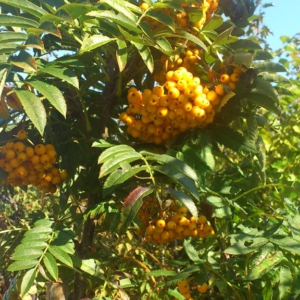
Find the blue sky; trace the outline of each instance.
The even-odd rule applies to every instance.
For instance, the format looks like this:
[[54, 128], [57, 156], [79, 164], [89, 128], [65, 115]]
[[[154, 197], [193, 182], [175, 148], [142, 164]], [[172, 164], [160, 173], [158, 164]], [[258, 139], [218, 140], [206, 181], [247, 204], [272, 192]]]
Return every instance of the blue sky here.
[[275, 0], [271, 1], [267, 0], [263, 0], [263, 3], [273, 3], [275, 6], [264, 9], [265, 15], [265, 24], [272, 30], [273, 34], [269, 36], [268, 41], [269, 45], [273, 50], [277, 50], [283, 46], [280, 40], [280, 36], [284, 35], [291, 36], [295, 35], [296, 33], [300, 32], [300, 0]]

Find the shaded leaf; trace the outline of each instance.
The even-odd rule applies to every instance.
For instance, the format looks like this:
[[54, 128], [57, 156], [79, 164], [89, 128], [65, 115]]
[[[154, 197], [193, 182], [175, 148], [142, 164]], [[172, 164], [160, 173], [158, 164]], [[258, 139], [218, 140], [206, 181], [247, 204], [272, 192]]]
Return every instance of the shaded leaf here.
[[278, 238], [270, 238], [270, 242], [271, 242], [277, 245], [282, 249], [298, 255], [300, 255], [300, 252], [299, 241], [289, 237], [280, 237]]
[[145, 15], [145, 16], [155, 20], [157, 22], [161, 23], [172, 30], [173, 32], [175, 29], [175, 25], [173, 20], [171, 16], [164, 12], [160, 10], [148, 10]]
[[34, 4], [29, 1], [25, 0], [0, 0], [0, 3], [8, 4], [9, 5], [20, 9], [24, 12], [27, 12], [39, 18], [43, 16], [45, 14], [47, 14], [47, 11], [46, 11], [40, 7]]
[[58, 28], [55, 24], [54, 22], [50, 21], [44, 21], [39, 27], [39, 29], [43, 29], [43, 31], [53, 35], [59, 38], [62, 38], [61, 34]]
[[266, 61], [262, 62], [257, 62], [253, 64], [254, 67], [260, 71], [258, 72], [267, 72], [272, 73], [283, 72], [287, 72], [286, 68], [282, 65], [281, 64], [269, 61]]
[[246, 98], [252, 102], [253, 102], [259, 106], [263, 107], [272, 112], [278, 115], [280, 114], [280, 111], [276, 104], [276, 102], [270, 97], [262, 93], [253, 91], [253, 92], [248, 93], [246, 96]]
[[127, 229], [130, 225], [141, 207], [143, 203], [143, 198], [148, 195], [152, 193], [155, 189], [154, 187], [143, 187], [139, 186], [130, 193], [125, 200], [124, 203], [121, 216], [121, 222], [119, 226], [120, 232], [121, 234], [126, 232]]
[[12, 57], [10, 61], [10, 63], [14, 65], [27, 71], [34, 72], [37, 70], [37, 64], [34, 57], [29, 54], [28, 52], [24, 51], [20, 51], [19, 55], [16, 57]]
[[243, 151], [256, 152], [256, 148], [248, 139], [238, 132], [228, 127], [219, 127], [211, 131], [212, 132], [216, 142], [235, 151]]
[[79, 83], [78, 79], [73, 71], [67, 68], [55, 65], [49, 65], [39, 71], [42, 73], [46, 73], [53, 76], [65, 81], [73, 86], [78, 89], [79, 89]]
[[138, 43], [131, 41], [131, 42], [137, 49], [139, 53], [145, 64], [150, 72], [151, 73], [153, 73], [154, 69], [154, 63], [152, 54], [149, 48], [143, 44]]
[[18, 89], [14, 91], [17, 95], [23, 107], [25, 112], [34, 125], [40, 133], [42, 136], [46, 125], [46, 112], [44, 107], [41, 101], [36, 95], [31, 92], [27, 90]]
[[219, 197], [215, 196], [210, 196], [206, 198], [206, 202], [211, 205], [218, 208], [228, 205], [226, 201], [223, 199]]
[[127, 8], [125, 2], [121, 0], [102, 0], [101, 3], [102, 4], [106, 3], [107, 4], [120, 13], [124, 14], [125, 16], [134, 22], [137, 22], [137, 17], [131, 10]]

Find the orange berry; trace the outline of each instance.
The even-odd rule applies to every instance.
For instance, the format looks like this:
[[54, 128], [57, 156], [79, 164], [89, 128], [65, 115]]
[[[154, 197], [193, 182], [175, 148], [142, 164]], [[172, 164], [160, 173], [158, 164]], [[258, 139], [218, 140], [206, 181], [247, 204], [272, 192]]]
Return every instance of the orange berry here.
[[25, 152], [22, 152], [18, 154], [17, 157], [18, 161], [21, 163], [25, 162], [27, 160], [27, 156]]
[[239, 74], [237, 73], [232, 73], [230, 76], [230, 81], [234, 83], [238, 82], [239, 80]]
[[22, 130], [18, 131], [17, 135], [18, 139], [23, 140], [27, 138], [27, 134], [25, 130]]
[[168, 115], [168, 111], [169, 111], [167, 107], [158, 107], [156, 112], [159, 117], [166, 117]]
[[176, 223], [175, 221], [170, 220], [169, 222], [168, 220], [166, 227], [167, 225], [167, 228], [172, 230], [176, 229], [177, 224]]
[[180, 93], [179, 89], [175, 87], [171, 87], [173, 88], [170, 88], [168, 92], [168, 96], [169, 98], [175, 100], [173, 99], [177, 99], [179, 97]]
[[209, 91], [206, 96], [206, 97], [210, 102], [215, 101], [218, 97], [218, 93], [217, 95], [216, 91]]
[[47, 150], [45, 146], [46, 145], [41, 144], [37, 144], [34, 149], [35, 149], [35, 152], [36, 154], [41, 156], [41, 155], [45, 154], [46, 150]]
[[156, 221], [156, 226], [160, 228], [164, 228], [166, 225], [166, 224], [165, 220], [161, 219], [160, 219]]
[[16, 168], [20, 165], [20, 163], [17, 158], [14, 158], [10, 160], [9, 163], [11, 167], [15, 169]]
[[42, 164], [46, 164], [50, 162], [50, 157], [46, 154], [44, 154], [40, 156], [40, 161]]
[[16, 142], [13, 147], [15, 151], [15, 152], [19, 153], [24, 151], [25, 150], [25, 146], [23, 142]]
[[228, 84], [230, 80], [230, 76], [227, 74], [222, 74], [220, 78], [221, 83], [227, 84], [227, 82]]
[[5, 154], [5, 159], [8, 161], [14, 158], [16, 155], [15, 151], [12, 149], [8, 149]]
[[159, 101], [159, 97], [155, 94], [152, 94], [147, 100], [147, 105], [153, 106], [157, 105]]
[[61, 179], [61, 180], [65, 180], [68, 176], [67, 172], [65, 170], [61, 170], [63, 171], [60, 171], [59, 175]]
[[197, 290], [201, 293], [206, 293], [208, 289], [208, 287], [207, 283], [203, 283], [205, 284], [199, 285], [197, 286]]
[[25, 167], [21, 165], [22, 166], [17, 167], [14, 172], [15, 172], [16, 176], [20, 178], [23, 178], [27, 176], [28, 172]]
[[225, 90], [224, 89], [223, 84], [220, 83], [220, 85], [219, 83], [216, 87], [215, 85], [215, 91], [218, 95], [223, 96], [225, 94]]
[[7, 144], [5, 145], [5, 149], [9, 150], [7, 149], [13, 149], [14, 147], [14, 142], [12, 141], [11, 141], [7, 142]]
[[198, 223], [200, 224], [204, 224], [208, 221], [207, 220], [206, 216], [202, 215], [199, 215], [198, 219]]
[[158, 85], [156, 86], [152, 89], [152, 93], [160, 97], [164, 94], [164, 88], [162, 86]]

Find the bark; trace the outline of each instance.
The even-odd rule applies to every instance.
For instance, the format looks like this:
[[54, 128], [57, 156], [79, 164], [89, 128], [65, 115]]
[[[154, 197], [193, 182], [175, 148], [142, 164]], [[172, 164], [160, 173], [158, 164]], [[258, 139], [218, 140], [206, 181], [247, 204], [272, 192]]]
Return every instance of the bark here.
[[46, 300], [67, 300], [68, 298], [68, 286], [66, 283], [62, 283], [58, 282], [59, 283], [48, 283], [47, 285]]

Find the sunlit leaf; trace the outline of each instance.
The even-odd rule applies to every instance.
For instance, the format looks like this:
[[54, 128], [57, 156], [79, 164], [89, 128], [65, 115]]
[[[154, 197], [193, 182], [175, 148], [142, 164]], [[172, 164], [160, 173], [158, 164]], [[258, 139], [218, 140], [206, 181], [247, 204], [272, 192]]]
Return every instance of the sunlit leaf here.
[[79, 51], [80, 54], [93, 50], [102, 46], [110, 42], [116, 40], [106, 36], [98, 35], [90, 35], [92, 36], [87, 36], [83, 41], [81, 47]]
[[14, 91], [17, 95], [23, 107], [25, 112], [34, 125], [40, 133], [42, 136], [46, 125], [47, 118], [46, 117], [46, 112], [41, 100], [33, 93], [27, 90], [18, 89]]
[[50, 253], [46, 252], [43, 258], [43, 262], [47, 270], [54, 280], [57, 281], [58, 279], [58, 267], [56, 261], [53, 256]]
[[67, 107], [65, 99], [61, 91], [56, 87], [47, 83], [41, 81], [35, 80], [33, 81], [28, 81], [28, 85], [29, 84], [33, 87], [47, 99], [65, 118], [66, 116]]
[[1, 26], [9, 26], [25, 28], [32, 27], [37, 28], [39, 27], [39, 23], [31, 19], [26, 18], [18, 16], [12, 16], [0, 14], [0, 22]]
[[20, 290], [20, 297], [26, 296], [24, 295], [29, 291], [33, 284], [37, 274], [36, 269], [31, 269], [26, 272], [22, 279]]

